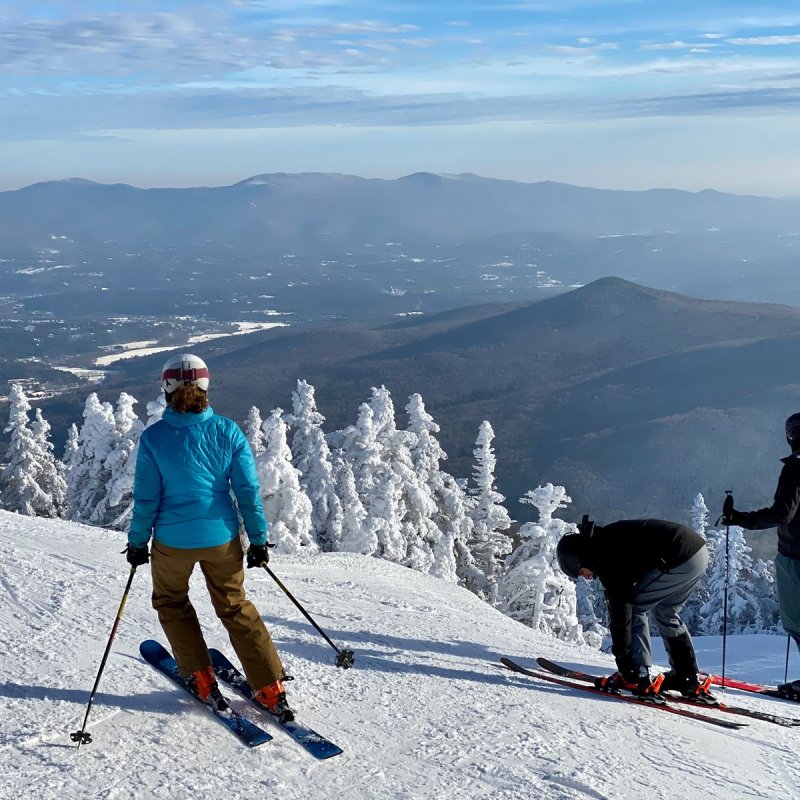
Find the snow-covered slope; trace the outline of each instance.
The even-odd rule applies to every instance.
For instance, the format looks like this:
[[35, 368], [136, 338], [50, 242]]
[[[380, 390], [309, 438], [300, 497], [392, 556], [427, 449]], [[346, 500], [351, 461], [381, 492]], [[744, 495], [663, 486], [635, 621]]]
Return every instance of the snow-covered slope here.
[[[273, 741], [251, 751], [140, 659], [137, 646], [144, 637], [164, 639], [149, 603], [149, 570], [140, 568], [87, 726], [95, 741], [77, 751], [68, 734], [78, 728], [128, 574], [121, 534], [64, 523], [0, 514], [0, 798], [45, 798], [298, 798], [412, 798], [510, 800], [520, 798], [780, 798], [796, 796], [800, 782], [800, 736], [791, 730], [756, 722], [734, 733], [516, 676], [496, 667], [501, 654], [522, 659], [539, 654], [578, 665], [610, 664], [597, 652], [565, 645], [528, 629], [494, 611], [466, 591], [386, 562], [343, 554], [275, 559], [274, 568], [336, 642], [356, 650], [356, 668], [343, 672], [333, 666], [333, 652], [264, 573], [247, 572], [248, 591], [266, 619], [294, 681], [290, 695], [301, 719], [334, 739], [346, 753], [326, 762], [316, 762], [276, 728]], [[233, 653], [197, 578], [193, 592], [209, 644]], [[784, 640], [762, 636], [750, 640], [773, 654], [761, 664], [759, 678], [780, 679]], [[736, 696], [736, 703], [766, 705], [769, 701]]]

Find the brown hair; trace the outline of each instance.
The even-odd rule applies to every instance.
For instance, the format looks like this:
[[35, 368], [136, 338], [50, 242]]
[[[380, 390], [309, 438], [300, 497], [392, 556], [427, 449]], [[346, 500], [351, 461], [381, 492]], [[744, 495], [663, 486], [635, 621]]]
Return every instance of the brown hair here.
[[202, 413], [208, 406], [208, 402], [207, 393], [196, 386], [188, 383], [180, 386], [173, 392], [167, 396], [167, 401], [173, 410], [180, 413], [190, 412], [193, 413]]

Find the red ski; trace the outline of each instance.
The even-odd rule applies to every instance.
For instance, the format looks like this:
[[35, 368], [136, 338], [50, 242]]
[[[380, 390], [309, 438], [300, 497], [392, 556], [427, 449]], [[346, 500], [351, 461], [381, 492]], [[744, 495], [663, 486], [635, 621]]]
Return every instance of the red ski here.
[[514, 672], [567, 687], [596, 694], [610, 699], [622, 701], [692, 719], [728, 729], [739, 729], [746, 726], [746, 723], [740, 723], [732, 720], [722, 719], [697, 712], [686, 708], [673, 706], [668, 703], [662, 704], [653, 704], [639, 699], [634, 696], [604, 691], [582, 682], [559, 677], [551, 673], [530, 670], [517, 664], [508, 658], [501, 658], [500, 660], [504, 667]]
[[[775, 686], [758, 684], [731, 679], [726, 676], [724, 680], [724, 684], [725, 688], [730, 688], [753, 693], [763, 696], [781, 699], [796, 702], [800, 702], [800, 696], [795, 694], [782, 692], [779, 687]], [[723, 682], [722, 676], [716, 675], [711, 675], [711, 680], [712, 684], [722, 686]]]
[[[702, 706], [692, 703], [687, 698], [671, 694], [667, 696], [670, 702], [690, 703], [696, 707], [713, 708], [729, 714], [744, 716], [787, 727], [793, 727], [800, 726], [800, 719], [787, 717], [743, 707], [733, 706], [723, 702], [718, 702], [712, 705]], [[579, 671], [569, 669], [561, 665], [543, 658], [537, 658], [538, 665], [548, 671], [560, 676], [589, 683], [595, 684], [596, 676]], [[726, 678], [726, 686], [731, 684]]]

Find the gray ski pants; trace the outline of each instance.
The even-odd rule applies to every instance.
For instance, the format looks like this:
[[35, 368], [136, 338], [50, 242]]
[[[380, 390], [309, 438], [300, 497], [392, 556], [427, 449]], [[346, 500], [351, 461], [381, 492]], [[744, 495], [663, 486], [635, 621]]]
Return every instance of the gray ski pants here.
[[781, 621], [785, 631], [792, 637], [800, 650], [800, 559], [791, 558], [779, 553], [775, 559], [776, 577]]
[[680, 617], [680, 612], [693, 591], [707, 569], [709, 558], [707, 548], [704, 547], [686, 562], [665, 572], [655, 570], [645, 575], [638, 583], [632, 603], [631, 655], [634, 665], [648, 668], [652, 666], [652, 653], [647, 613], [651, 611], [662, 638], [667, 639], [676, 637], [689, 632]]

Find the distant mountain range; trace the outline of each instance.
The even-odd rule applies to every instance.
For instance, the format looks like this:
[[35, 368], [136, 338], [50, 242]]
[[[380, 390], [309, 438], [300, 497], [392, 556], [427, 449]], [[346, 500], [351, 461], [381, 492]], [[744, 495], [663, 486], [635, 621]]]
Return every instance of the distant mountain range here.
[[396, 180], [368, 179], [347, 175], [319, 173], [293, 174], [277, 173], [256, 176], [230, 186], [171, 189], [142, 189], [123, 184], [105, 185], [79, 179], [40, 183], [15, 191], [0, 192], [0, 235], [5, 247], [24, 247], [35, 241], [46, 242], [51, 234], [66, 234], [85, 243], [118, 240], [122, 242], [168, 244], [238, 243], [261, 252], [323, 251], [352, 240], [383, 244], [389, 241], [451, 245], [504, 234], [544, 232], [586, 236], [629, 234], [702, 232], [710, 228], [772, 234], [800, 232], [800, 198], [779, 199], [725, 194], [710, 190], [695, 193], [673, 190], [625, 191], [586, 188], [551, 182], [525, 183], [463, 175], [412, 174]]
[[22, 315], [199, 316], [231, 320], [275, 309], [314, 321], [323, 318], [375, 319], [399, 313], [434, 313], [463, 305], [508, 300], [537, 300], [610, 274], [653, 287], [704, 297], [800, 304], [800, 283], [797, 278], [800, 231], [800, 198], [783, 199], [673, 190], [627, 191], [601, 190], [548, 182], [530, 184], [465, 175], [449, 176], [421, 173], [394, 180], [367, 179], [341, 174], [277, 174], [257, 176], [227, 187], [144, 190], [123, 184], [105, 185], [79, 179], [42, 183], [0, 194], [0, 293], [13, 298]]
[[[565, 516], [593, 513], [599, 520], [654, 515], [686, 520], [694, 494], [702, 492], [715, 513], [727, 489], [734, 489], [740, 507], [769, 503], [785, 449], [782, 428], [785, 416], [800, 409], [800, 386], [794, 367], [800, 347], [800, 310], [785, 306], [702, 300], [643, 287], [618, 278], [606, 278], [542, 302], [471, 307], [379, 325], [343, 325], [267, 332], [242, 339], [224, 339], [195, 348], [210, 363], [213, 375], [212, 403], [217, 410], [243, 421], [250, 405], [291, 409], [291, 392], [298, 377], [314, 383], [328, 431], [350, 425], [373, 385], [385, 384], [392, 392], [400, 419], [409, 394], [420, 392], [442, 429], [441, 437], [454, 475], [467, 477], [471, 469], [473, 445], [481, 419], [489, 419], [496, 432], [499, 485], [518, 520], [529, 518], [529, 508], [515, 504], [524, 491], [546, 481], [565, 484], [575, 502]], [[111, 399], [123, 388], [144, 402], [155, 396], [163, 354], [120, 364], [120, 372], [103, 386], [102, 394]], [[63, 424], [78, 418], [85, 391], [54, 400], [48, 408]]]

